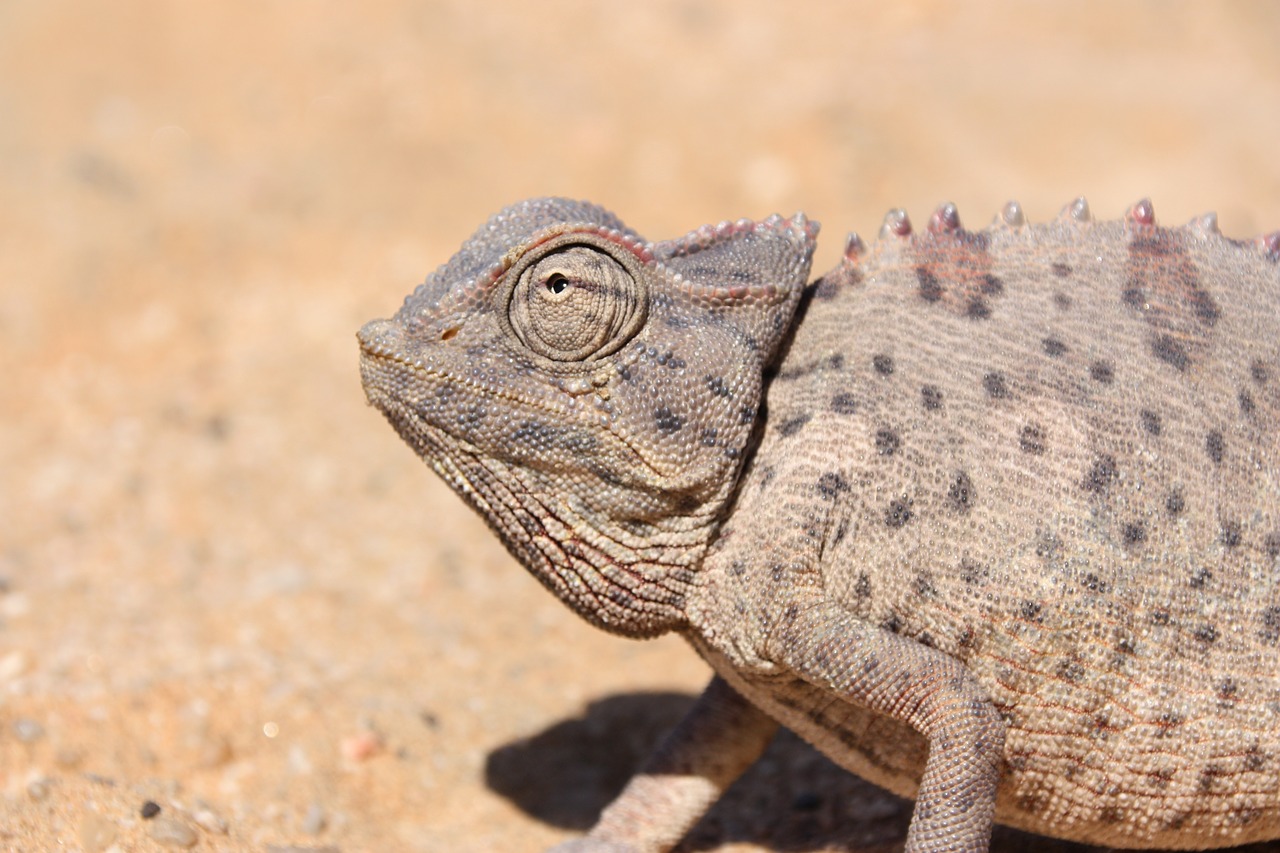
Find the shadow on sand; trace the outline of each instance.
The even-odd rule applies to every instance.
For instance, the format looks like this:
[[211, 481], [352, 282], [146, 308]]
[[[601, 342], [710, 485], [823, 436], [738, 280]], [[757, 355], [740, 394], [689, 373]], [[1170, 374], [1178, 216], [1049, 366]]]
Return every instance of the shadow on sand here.
[[[763, 756], [725, 795], [681, 843], [679, 851], [712, 850], [725, 843], [745, 842], [780, 851], [848, 850], [863, 853], [901, 850], [913, 804], [888, 794], [842, 770], [784, 728]], [[581, 717], [564, 720], [533, 736], [499, 747], [489, 755], [486, 765], [487, 786], [530, 815], [553, 826], [585, 832], [661, 738], [693, 704], [694, 696], [674, 693], [637, 693], [611, 696], [590, 704]], [[991, 846], [993, 853], [1096, 853], [1102, 849], [1048, 839], [998, 826]], [[1280, 851], [1280, 844], [1238, 848], [1258, 853]]]

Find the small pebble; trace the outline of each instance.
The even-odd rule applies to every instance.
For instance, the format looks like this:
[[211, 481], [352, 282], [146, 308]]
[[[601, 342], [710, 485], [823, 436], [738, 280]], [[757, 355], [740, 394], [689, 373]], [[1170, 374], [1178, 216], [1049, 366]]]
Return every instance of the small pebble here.
[[48, 797], [50, 786], [50, 779], [41, 775], [36, 775], [29, 778], [26, 784], [26, 790], [29, 797], [33, 800], [38, 801], [42, 801]]
[[341, 750], [343, 757], [351, 761], [364, 761], [381, 751], [383, 745], [380, 737], [374, 732], [366, 731], [356, 735], [344, 738], [341, 743]]
[[155, 801], [146, 800], [140, 810], [141, 818], [148, 820], [154, 818], [161, 812], [161, 808]]
[[165, 816], [155, 819], [148, 829], [148, 833], [152, 839], [161, 844], [174, 847], [189, 848], [195, 845], [198, 840], [198, 836], [195, 830], [186, 823], [171, 817]]
[[36, 721], [26, 718], [20, 718], [12, 723], [12, 729], [15, 736], [20, 742], [27, 743], [31, 743], [36, 741], [43, 737], [45, 733], [44, 727]]
[[317, 803], [312, 803], [309, 807], [302, 821], [302, 830], [307, 833], [313, 835], [321, 833], [325, 828], [327, 824], [327, 817], [322, 807]]
[[211, 809], [207, 807], [201, 807], [196, 810], [193, 815], [193, 819], [197, 825], [209, 832], [219, 834], [226, 834], [229, 828], [227, 821]]
[[80, 844], [87, 853], [101, 853], [115, 841], [116, 833], [116, 827], [111, 821], [97, 813], [89, 812], [84, 815], [78, 823], [77, 832]]

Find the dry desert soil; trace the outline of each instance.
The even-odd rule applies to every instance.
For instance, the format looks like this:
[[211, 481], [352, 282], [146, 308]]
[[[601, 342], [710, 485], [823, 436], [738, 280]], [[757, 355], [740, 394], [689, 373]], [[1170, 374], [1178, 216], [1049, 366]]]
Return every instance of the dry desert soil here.
[[[677, 640], [626, 641], [590, 629], [544, 592], [363, 401], [353, 332], [367, 319], [385, 315], [487, 215], [512, 200], [545, 193], [591, 198], [616, 210], [644, 234], [661, 239], [716, 220], [802, 210], [828, 225], [815, 268], [831, 266], [849, 228], [873, 235], [886, 209], [906, 205], [920, 222], [939, 201], [956, 201], [967, 224], [980, 227], [1012, 196], [1040, 220], [1081, 192], [1104, 217], [1149, 194], [1168, 223], [1215, 208], [1226, 233], [1241, 237], [1280, 227], [1280, 6], [1242, 3], [1043, 4], [674, 2], [215, 2], [10, 0], [0, 1], [0, 850], [536, 851], [582, 831], [708, 678], [708, 668]], [[910, 807], [844, 774], [792, 737], [786, 735], [685, 841], [683, 850], [900, 850]], [[996, 851], [1083, 849], [1000, 831]]]

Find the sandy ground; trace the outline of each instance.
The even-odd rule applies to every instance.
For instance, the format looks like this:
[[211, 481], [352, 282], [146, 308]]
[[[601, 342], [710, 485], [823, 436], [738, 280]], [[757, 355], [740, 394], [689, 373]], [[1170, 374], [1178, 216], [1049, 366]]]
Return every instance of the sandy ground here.
[[[1280, 227], [1280, 6], [1257, 4], [882, 4], [723, 2], [481, 4], [418, 2], [92, 3], [6, 0], [0, 8], [0, 850], [534, 851], [583, 830], [709, 674], [678, 640], [634, 643], [596, 633], [547, 595], [366, 405], [357, 379], [355, 329], [387, 313], [489, 213], [518, 198], [555, 192], [611, 205], [646, 235], [665, 238], [713, 220], [803, 210], [828, 225], [817, 268], [831, 266], [850, 227], [873, 235], [886, 208], [906, 205], [920, 222], [939, 201], [955, 200], [969, 225], [983, 225], [1009, 196], [1043, 220], [1080, 192], [1106, 217], [1148, 194], [1166, 222], [1215, 208], [1232, 236]], [[685, 843], [690, 850], [896, 850], [910, 809], [845, 775], [786, 736]], [[996, 850], [1075, 849], [1002, 832]]]

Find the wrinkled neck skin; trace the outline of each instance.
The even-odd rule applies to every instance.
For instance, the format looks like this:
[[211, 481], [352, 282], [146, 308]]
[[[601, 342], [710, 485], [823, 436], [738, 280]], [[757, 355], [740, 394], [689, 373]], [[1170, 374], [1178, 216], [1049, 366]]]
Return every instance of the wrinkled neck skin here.
[[[574, 611], [599, 628], [629, 637], [650, 637], [685, 627], [685, 604], [697, 582], [697, 571], [733, 490], [750, 431], [748, 423], [739, 442], [744, 447], [672, 466], [666, 472], [641, 459], [632, 444], [603, 425], [541, 430], [577, 453], [531, 453], [523, 441], [482, 447], [423, 416], [427, 401], [453, 394], [449, 380], [404, 362], [365, 355], [361, 365], [370, 402], [381, 409], [403, 439], [489, 524], [515, 558]], [[758, 399], [760, 367], [744, 363], [743, 394]], [[525, 432], [535, 428], [528, 418], [522, 422]]]

